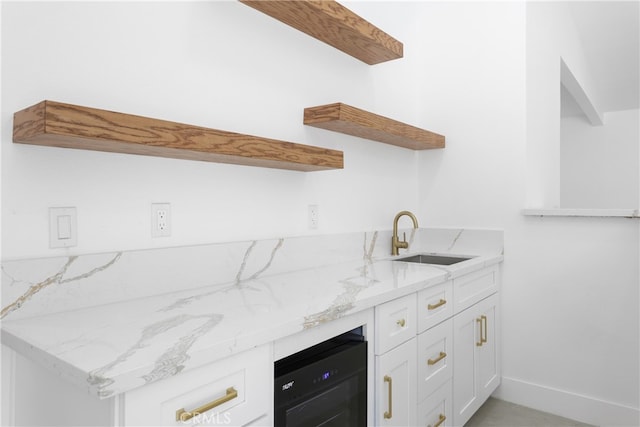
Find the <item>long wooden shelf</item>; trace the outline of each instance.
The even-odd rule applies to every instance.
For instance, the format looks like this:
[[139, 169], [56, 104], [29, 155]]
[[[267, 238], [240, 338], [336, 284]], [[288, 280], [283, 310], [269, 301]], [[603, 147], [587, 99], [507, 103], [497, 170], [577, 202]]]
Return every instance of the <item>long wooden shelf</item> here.
[[415, 150], [445, 148], [445, 136], [425, 130], [382, 116], [341, 103], [334, 103], [320, 106], [305, 108], [303, 124], [377, 141]]
[[243, 3], [340, 50], [370, 65], [396, 59], [403, 57], [403, 44], [350, 10], [335, 1], [323, 0], [287, 0], [283, 1], [269, 0], [239, 0]]
[[340, 151], [189, 125], [139, 116], [50, 101], [43, 101], [14, 114], [13, 142], [19, 143], [154, 156], [304, 171], [313, 171], [343, 168], [343, 153]]

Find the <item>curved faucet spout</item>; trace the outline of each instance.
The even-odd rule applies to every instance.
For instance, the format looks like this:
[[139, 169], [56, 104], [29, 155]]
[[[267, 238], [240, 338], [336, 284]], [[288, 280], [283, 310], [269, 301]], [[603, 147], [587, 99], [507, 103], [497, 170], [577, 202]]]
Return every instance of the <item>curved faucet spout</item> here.
[[399, 255], [399, 248], [408, 248], [408, 242], [406, 242], [406, 235], [403, 235], [403, 240], [401, 241], [398, 236], [398, 223], [399, 219], [403, 216], [408, 216], [413, 220], [414, 229], [419, 228], [417, 219], [414, 214], [409, 211], [400, 211], [395, 217], [393, 223], [392, 249], [392, 255]]

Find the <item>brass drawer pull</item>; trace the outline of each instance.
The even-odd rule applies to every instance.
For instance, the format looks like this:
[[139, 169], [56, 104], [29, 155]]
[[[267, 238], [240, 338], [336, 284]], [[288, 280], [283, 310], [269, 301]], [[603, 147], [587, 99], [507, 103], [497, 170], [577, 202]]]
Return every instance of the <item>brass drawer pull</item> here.
[[[434, 427], [438, 427], [446, 420], [446, 416], [443, 414], [439, 414], [439, 419], [437, 423], [432, 426]], [[430, 424], [428, 427], [432, 427]]]
[[406, 322], [405, 323], [405, 319], [401, 319], [396, 321], [397, 325], [401, 326], [399, 327], [404, 327]]
[[486, 343], [487, 341], [487, 317], [484, 315], [481, 316], [481, 317], [484, 327], [483, 326], [484, 331], [484, 335], [481, 335], [481, 339], [482, 343]]
[[384, 419], [391, 419], [392, 417], [392, 404], [393, 406], [392, 399], [392, 378], [389, 376], [385, 375], [384, 378], [384, 382], [388, 382], [388, 411], [384, 411]]
[[482, 314], [480, 318], [476, 318], [476, 322], [480, 325], [480, 341], [475, 343], [477, 346], [481, 346], [485, 343], [487, 342], [487, 317], [483, 315]]
[[427, 306], [428, 310], [433, 310], [446, 304], [448, 302], [444, 299], [440, 299], [438, 303], [434, 304], [428, 304]]
[[227, 402], [237, 397], [238, 393], [234, 387], [230, 387], [226, 389], [226, 394], [222, 397], [193, 410], [194, 411], [187, 411], [183, 408], [176, 411], [176, 421], [180, 421], [184, 422], [200, 414], [210, 410]]
[[428, 359], [427, 363], [431, 366], [437, 363], [446, 357], [448, 355], [444, 352], [440, 352], [438, 357], [435, 359]]

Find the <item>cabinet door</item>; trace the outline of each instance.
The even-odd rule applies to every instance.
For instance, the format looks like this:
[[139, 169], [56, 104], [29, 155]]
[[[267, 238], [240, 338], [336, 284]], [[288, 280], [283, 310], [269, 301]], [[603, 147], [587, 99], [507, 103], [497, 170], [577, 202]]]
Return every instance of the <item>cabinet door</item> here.
[[483, 325], [485, 337], [481, 346], [477, 347], [478, 357], [478, 385], [482, 401], [486, 400], [490, 395], [499, 385], [501, 376], [500, 371], [499, 349], [500, 339], [500, 329], [498, 296], [497, 294], [484, 300], [478, 304], [478, 309]]
[[497, 387], [500, 382], [499, 357], [498, 353], [500, 329], [499, 325], [498, 304], [499, 298], [498, 294], [494, 294], [455, 316], [453, 320], [454, 330], [454, 425], [464, 425]]
[[386, 353], [380, 356], [376, 356], [375, 414], [376, 426], [415, 426], [416, 405], [417, 399], [416, 394], [417, 390], [416, 371], [416, 339], [414, 338]]
[[454, 331], [454, 346], [453, 350], [454, 364], [454, 383], [453, 387], [454, 403], [454, 416], [453, 425], [462, 426], [480, 406], [476, 381], [476, 359], [477, 353], [476, 348], [480, 342], [480, 325], [477, 321], [478, 316], [474, 306], [456, 315], [453, 319]]

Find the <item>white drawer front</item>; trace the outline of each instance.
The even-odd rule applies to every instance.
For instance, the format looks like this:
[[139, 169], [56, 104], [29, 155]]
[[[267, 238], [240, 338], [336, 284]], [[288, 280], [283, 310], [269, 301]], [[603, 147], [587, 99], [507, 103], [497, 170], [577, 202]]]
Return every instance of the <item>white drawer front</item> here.
[[375, 346], [375, 353], [379, 355], [416, 336], [417, 329], [416, 314], [416, 294], [414, 293], [403, 297], [396, 299], [375, 307], [375, 329], [376, 333]]
[[[241, 369], [224, 377], [190, 391], [184, 394], [170, 399], [162, 403], [161, 408], [163, 421], [170, 425], [212, 425], [231, 424], [233, 419], [237, 419], [243, 408], [247, 406], [246, 384], [248, 373], [246, 369]], [[215, 403], [217, 406], [199, 414], [188, 420], [182, 421], [177, 420], [177, 411], [181, 409], [187, 412], [185, 415], [205, 405]]]
[[[271, 353], [271, 346], [263, 346], [233, 356], [211, 364], [144, 387], [127, 393], [125, 403], [125, 425], [151, 425], [155, 426], [224, 425], [243, 426], [263, 416], [271, 417], [273, 402], [273, 363]], [[188, 413], [193, 413], [200, 409], [200, 414], [183, 420], [179, 420], [181, 409]], [[208, 406], [215, 406], [206, 410], [201, 408]]]
[[441, 386], [418, 405], [417, 426], [438, 427], [442, 427], [453, 426], [452, 395], [452, 383], [451, 380]]
[[453, 366], [453, 320], [450, 319], [417, 336], [418, 338], [418, 402], [422, 401], [441, 385], [452, 378]]
[[454, 312], [458, 313], [497, 291], [498, 289], [498, 267], [496, 266], [490, 268], [484, 269], [456, 279], [454, 279], [454, 295], [455, 301], [454, 308]]
[[417, 312], [418, 318], [418, 333], [422, 332], [449, 318], [453, 315], [453, 284], [451, 280], [446, 282], [423, 290], [417, 294], [418, 302]]

